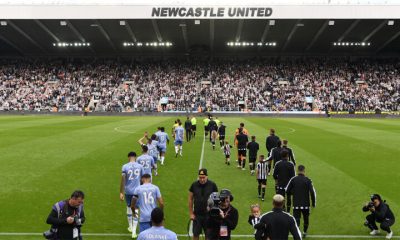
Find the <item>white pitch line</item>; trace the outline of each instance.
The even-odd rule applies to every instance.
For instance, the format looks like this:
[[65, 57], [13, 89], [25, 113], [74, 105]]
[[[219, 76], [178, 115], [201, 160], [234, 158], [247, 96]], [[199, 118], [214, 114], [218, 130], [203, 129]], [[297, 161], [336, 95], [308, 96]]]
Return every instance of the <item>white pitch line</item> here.
[[130, 134], [135, 133], [137, 132], [135, 131], [130, 131], [122, 130], [120, 129], [126, 126], [134, 126], [132, 125], [124, 125], [122, 126], [116, 127], [113, 129], [117, 132], [124, 133], [132, 133]]
[[[381, 235], [379, 236], [357, 235], [307, 235], [307, 238], [328, 239], [381, 239], [385, 236]], [[131, 234], [123, 233], [82, 233], [83, 236], [93, 236], [102, 237], [123, 236], [131, 236]], [[42, 236], [42, 233], [35, 233], [29, 232], [23, 233], [1, 232], [0, 231], [0, 236]], [[254, 238], [254, 235], [231, 235], [232, 238]], [[177, 236], [182, 237], [187, 237], [187, 234], [177, 234]], [[400, 236], [393, 236], [392, 239], [400, 239]], [[292, 238], [291, 234], [289, 237]]]
[[205, 135], [203, 133], [203, 137], [202, 150], [200, 159], [199, 168], [200, 169], [201, 169], [203, 164], [204, 154], [205, 139]]

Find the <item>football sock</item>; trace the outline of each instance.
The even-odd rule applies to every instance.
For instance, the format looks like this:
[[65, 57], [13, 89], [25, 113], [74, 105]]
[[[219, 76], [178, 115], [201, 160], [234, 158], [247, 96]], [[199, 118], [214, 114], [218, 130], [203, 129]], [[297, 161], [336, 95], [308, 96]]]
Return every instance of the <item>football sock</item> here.
[[127, 207], [127, 216], [128, 224], [129, 228], [132, 228], [132, 209], [129, 207]]

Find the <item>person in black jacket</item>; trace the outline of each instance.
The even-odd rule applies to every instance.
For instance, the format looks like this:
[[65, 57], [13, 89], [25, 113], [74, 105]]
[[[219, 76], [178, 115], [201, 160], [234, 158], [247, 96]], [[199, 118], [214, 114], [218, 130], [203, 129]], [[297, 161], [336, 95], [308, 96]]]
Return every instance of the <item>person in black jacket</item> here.
[[276, 144], [278, 145], [272, 149], [267, 159], [268, 163], [268, 167], [270, 172], [271, 170], [271, 165], [273, 169], [274, 168], [276, 163], [282, 159], [281, 152], [283, 151], [283, 147], [282, 149], [281, 144], [282, 144], [280, 140], [278, 140]]
[[218, 128], [218, 132], [220, 144], [221, 149], [224, 145], [225, 141], [225, 137], [226, 127], [223, 123], [222, 121], [221, 124]]
[[223, 189], [219, 194], [220, 200], [221, 202], [219, 206], [220, 210], [219, 216], [209, 216], [209, 220], [207, 226], [208, 226], [207, 231], [207, 240], [231, 240], [231, 231], [235, 229], [238, 223], [239, 214], [236, 208], [231, 205], [231, 201], [233, 201], [233, 197], [231, 193], [228, 189]]
[[[285, 189], [287, 196], [287, 212], [290, 212], [291, 202], [291, 198], [293, 195], [293, 215], [295, 219], [298, 226], [300, 227], [301, 214], [303, 214], [304, 221], [303, 234], [303, 238], [307, 237], [307, 232], [309, 224], [310, 207], [312, 206], [314, 208], [316, 205], [316, 193], [313, 185], [311, 179], [305, 176], [305, 167], [302, 165], [298, 165], [298, 175], [292, 178], [289, 182]], [[309, 202], [311, 197], [311, 203]]]
[[249, 166], [251, 175], [254, 175], [255, 171], [255, 163], [257, 158], [257, 154], [259, 149], [259, 145], [256, 141], [256, 137], [254, 136], [251, 137], [251, 143], [250, 141], [247, 145], [247, 149], [249, 150]]
[[192, 124], [190, 119], [189, 118], [188, 116], [187, 119], [188, 120], [186, 120], [184, 125], [186, 133], [186, 139], [188, 143], [191, 140], [192, 136]]
[[296, 163], [294, 154], [292, 149], [288, 147], [288, 140], [284, 139], [283, 141], [282, 139], [282, 149], [288, 151], [288, 160], [293, 162], [293, 163], [296, 167]]
[[81, 225], [85, 222], [85, 215], [83, 210], [84, 194], [81, 190], [77, 190], [72, 193], [70, 198], [64, 201], [61, 201], [53, 205], [52, 211], [50, 213], [47, 219], [47, 224], [51, 224], [53, 231], [56, 232], [56, 239], [63, 240], [78, 240], [82, 239], [80, 232]]
[[239, 133], [240, 134], [236, 135], [235, 140], [237, 141], [238, 153], [238, 159], [239, 159], [237, 168], [242, 168], [242, 170], [245, 170], [246, 156], [247, 151], [248, 137], [247, 135], [243, 133], [243, 128], [239, 128]]
[[387, 232], [386, 239], [391, 239], [393, 235], [393, 231], [389, 228], [394, 224], [395, 220], [393, 213], [389, 207], [379, 194], [373, 194], [371, 197], [371, 202], [366, 203], [362, 210], [365, 212], [370, 211], [372, 214], [367, 215], [366, 219], [365, 226], [369, 227], [372, 231], [370, 233], [371, 235], [375, 235], [379, 234], [379, 231], [376, 222], [380, 223], [380, 228]]
[[[212, 133], [213, 131], [217, 131], [218, 130], [218, 126], [215, 120], [213, 119], [215, 118], [210, 117], [210, 120], [208, 124], [208, 128], [210, 133], [209, 139], [211, 143], [213, 139], [212, 138]], [[215, 145], [215, 142], [214, 143]]]
[[259, 223], [255, 225], [256, 231], [256, 240], [268, 240], [266, 239], [275, 240], [288, 240], [289, 231], [293, 236], [293, 240], [302, 240], [300, 231], [297, 226], [295, 219], [290, 214], [283, 211], [284, 199], [283, 195], [276, 194], [273, 198], [273, 207], [272, 211], [268, 212], [262, 216]]
[[[275, 129], [271, 128], [270, 130], [270, 134], [266, 139], [266, 147], [268, 154], [267, 156], [270, 156], [271, 154], [272, 149], [278, 146], [278, 141], [280, 141], [279, 137], [275, 135]], [[271, 162], [268, 163], [268, 167], [271, 171]]]
[[281, 153], [282, 159], [276, 163], [273, 174], [273, 178], [275, 179], [276, 194], [281, 194], [279, 195], [285, 196], [285, 189], [291, 178], [295, 176], [295, 170], [294, 165], [293, 163], [288, 161], [288, 152], [286, 151], [282, 151]]

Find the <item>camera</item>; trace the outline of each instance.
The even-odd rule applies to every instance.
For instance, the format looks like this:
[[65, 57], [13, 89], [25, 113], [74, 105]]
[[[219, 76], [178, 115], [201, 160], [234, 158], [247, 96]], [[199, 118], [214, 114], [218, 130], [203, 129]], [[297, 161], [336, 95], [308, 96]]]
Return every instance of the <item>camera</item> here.
[[233, 197], [229, 189], [222, 189], [220, 193], [216, 192], [211, 193], [211, 194], [208, 200], [208, 204], [209, 212], [211, 217], [218, 217], [220, 214], [221, 208], [221, 204], [222, 202], [223, 204], [228, 197], [230, 201], [233, 201]]
[[369, 209], [374, 207], [374, 202], [370, 201], [371, 202], [368, 202], [367, 206]]
[[81, 217], [80, 219], [78, 215], [77, 215], [75, 216], [74, 217], [74, 224], [77, 226], [81, 226], [82, 224]]
[[208, 204], [209, 212], [211, 217], [218, 217], [220, 214], [220, 206], [219, 208], [221, 201], [220, 195], [218, 192], [215, 192], [211, 193], [209, 198], [208, 200]]
[[55, 228], [51, 228], [50, 230], [46, 231], [43, 233], [43, 237], [46, 239], [56, 239], [57, 235], [57, 229]]

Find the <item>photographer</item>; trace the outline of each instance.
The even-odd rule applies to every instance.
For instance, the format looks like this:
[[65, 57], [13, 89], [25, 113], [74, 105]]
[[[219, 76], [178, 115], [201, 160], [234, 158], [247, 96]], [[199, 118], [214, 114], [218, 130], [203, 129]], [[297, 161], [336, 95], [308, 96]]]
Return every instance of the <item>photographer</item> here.
[[362, 209], [365, 212], [370, 211], [371, 213], [370, 215], [366, 216], [366, 220], [365, 225], [372, 230], [370, 233], [372, 235], [378, 235], [379, 233], [378, 226], [377, 228], [376, 222], [380, 223], [380, 228], [387, 232], [386, 239], [391, 239], [393, 234], [390, 228], [395, 222], [395, 218], [392, 212], [387, 204], [381, 198], [380, 194], [372, 194], [371, 197], [371, 201], [367, 203]]
[[52, 210], [47, 219], [47, 223], [52, 225], [51, 229], [43, 234], [45, 238], [49, 239], [60, 240], [78, 240], [82, 239], [80, 229], [85, 220], [85, 215], [83, 210], [84, 194], [81, 190], [75, 190], [71, 195], [70, 199], [58, 202], [52, 206]]
[[207, 240], [230, 240], [231, 231], [235, 229], [238, 223], [238, 217], [239, 217], [237, 209], [230, 204], [233, 199], [231, 192], [227, 189], [223, 189], [219, 194], [215, 192], [210, 195], [209, 202], [209, 219], [207, 223]]

